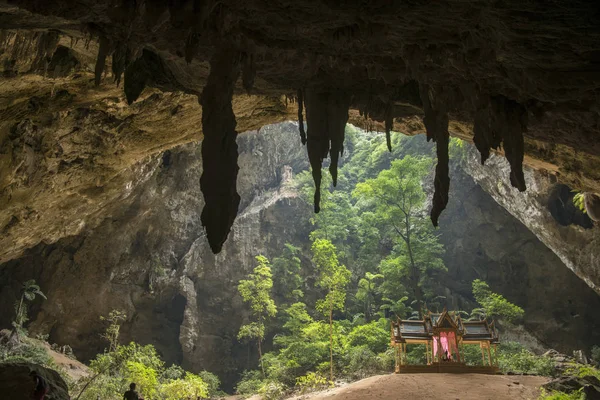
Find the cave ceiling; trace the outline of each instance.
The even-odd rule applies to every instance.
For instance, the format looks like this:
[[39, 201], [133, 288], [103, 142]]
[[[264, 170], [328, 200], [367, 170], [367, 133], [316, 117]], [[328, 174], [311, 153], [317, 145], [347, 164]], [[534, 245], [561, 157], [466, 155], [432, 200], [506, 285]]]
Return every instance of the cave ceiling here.
[[[300, 126], [317, 185], [314, 208], [317, 212], [322, 160], [331, 158], [329, 170], [336, 181], [336, 161], [343, 150], [344, 125], [348, 121], [385, 132], [424, 133], [437, 144], [438, 161], [431, 219], [435, 225], [448, 200], [448, 141], [450, 135], [474, 142], [484, 163], [492, 150], [503, 153], [511, 165], [509, 180], [516, 190], [526, 190], [522, 169], [524, 163], [553, 175], [574, 189], [600, 193], [600, 3], [593, 1], [350, 1], [336, 0], [326, 1], [78, 0], [13, 0], [0, 3], [0, 21], [4, 79], [0, 91], [3, 98], [2, 141], [32, 136], [30, 124], [44, 120], [54, 132], [62, 123], [55, 117], [80, 118], [72, 112], [95, 103], [94, 110], [114, 119], [113, 138], [94, 147], [98, 161], [78, 182], [110, 182], [116, 171], [178, 144], [204, 137], [202, 187], [206, 203], [202, 218], [212, 250], [218, 252], [227, 237], [240, 203], [236, 188], [237, 167], [236, 133], [291, 118], [307, 121], [307, 132]], [[89, 72], [59, 76], [56, 65], [68, 70], [68, 52]], [[5, 192], [18, 193], [17, 184], [6, 173], [2, 181], [3, 203], [10, 202]], [[16, 171], [18, 156], [2, 157], [6, 171]], [[21, 199], [44, 190], [20, 188]], [[14, 215], [5, 214], [2, 223], [15, 226]], [[25, 54], [18, 41], [36, 44]], [[59, 47], [64, 54], [52, 64]], [[57, 91], [64, 96], [54, 100]]]

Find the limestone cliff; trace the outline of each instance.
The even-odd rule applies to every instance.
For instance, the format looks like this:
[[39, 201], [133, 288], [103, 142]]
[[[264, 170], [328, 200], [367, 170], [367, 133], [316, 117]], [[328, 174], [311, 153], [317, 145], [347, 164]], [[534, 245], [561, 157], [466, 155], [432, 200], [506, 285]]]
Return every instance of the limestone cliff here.
[[306, 168], [307, 162], [299, 146], [294, 123], [268, 127], [239, 136], [240, 162], [248, 167], [239, 175], [238, 186], [242, 195], [239, 217], [221, 254], [215, 256], [210, 250], [199, 218], [202, 205], [199, 182], [202, 170], [199, 144], [188, 144], [151, 158], [135, 169], [125, 169], [122, 178], [130, 189], [117, 201], [103, 210], [103, 219], [96, 227], [61, 239], [52, 244], [41, 244], [27, 251], [25, 255], [2, 265], [0, 272], [1, 282], [2, 325], [7, 326], [19, 282], [34, 277], [51, 300], [31, 310], [31, 333], [50, 333], [50, 341], [70, 344], [81, 359], [92, 357], [105, 346], [98, 334], [104, 329], [98, 315], [106, 315], [112, 308], [125, 310], [128, 317], [122, 331], [122, 339], [154, 344], [167, 362], [176, 362], [194, 370], [206, 369], [219, 374], [228, 382], [236, 380], [238, 371], [248, 363], [247, 347], [237, 343], [236, 335], [244, 315], [241, 300], [237, 294], [237, 282], [254, 268], [254, 255], [264, 254], [270, 257], [279, 253], [285, 242], [302, 242], [307, 238], [309, 207], [292, 191], [286, 190], [284, 184], [294, 173]]
[[[529, 168], [525, 168], [525, 178], [531, 190], [521, 193], [513, 190], [508, 186], [506, 181], [484, 170], [477, 161], [473, 151], [466, 156], [465, 169], [470, 176], [505, 209], [520, 221], [563, 261], [563, 263], [598, 293], [600, 288], [597, 284], [600, 277], [600, 229], [586, 216], [576, 210], [572, 202], [574, 195], [570, 188], [557, 182], [555, 176], [540, 173]], [[493, 170], [506, 170], [510, 167], [500, 157], [492, 156], [487, 167]]]
[[[588, 229], [571, 222], [580, 220], [590, 228], [592, 223], [579, 211], [575, 210], [567, 195], [562, 204], [563, 215], [569, 215], [568, 226], [563, 226], [564, 220], [558, 221], [550, 216], [547, 203], [530, 202], [526, 212], [530, 217], [525, 220], [520, 212], [522, 204], [504, 193], [509, 192], [518, 197], [531, 198], [538, 186], [535, 182], [546, 181], [547, 177], [526, 170], [526, 177], [530, 191], [522, 193], [497, 179], [497, 175], [488, 175], [467, 147], [464, 162], [453, 163], [451, 189], [452, 196], [445, 214], [441, 217], [440, 234], [446, 251], [444, 260], [449, 270], [445, 282], [446, 294], [460, 310], [464, 300], [472, 299], [470, 283], [476, 278], [486, 280], [494, 290], [525, 309], [526, 319], [525, 327], [543, 346], [559, 349], [570, 354], [571, 349], [587, 349], [600, 341], [600, 335], [589, 327], [599, 324], [600, 296], [576, 276], [577, 268], [590, 268], [578, 259], [568, 259], [563, 256], [597, 251], [585, 238], [597, 237], [599, 228]], [[560, 190], [560, 185], [548, 183], [547, 190]], [[494, 156], [491, 161], [499, 160], [507, 168], [506, 161]], [[565, 235], [570, 231], [578, 234]], [[494, 190], [503, 189], [501, 194]], [[547, 214], [549, 218], [538, 217]]]

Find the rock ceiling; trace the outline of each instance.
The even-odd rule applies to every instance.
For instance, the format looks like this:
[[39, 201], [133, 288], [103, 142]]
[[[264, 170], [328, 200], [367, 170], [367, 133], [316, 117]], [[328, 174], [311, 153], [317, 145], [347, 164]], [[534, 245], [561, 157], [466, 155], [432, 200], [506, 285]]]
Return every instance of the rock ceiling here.
[[[52, 240], [52, 232], [32, 233], [27, 219], [44, 231], [41, 221], [54, 215], [31, 215], [33, 203], [44, 197], [64, 208], [64, 193], [69, 193], [75, 210], [81, 201], [94, 201], [102, 210], [100, 198], [108, 196], [107, 186], [117, 186], [116, 172], [176, 144], [204, 137], [202, 188], [206, 203], [202, 216], [212, 250], [219, 252], [238, 210], [236, 132], [293, 117], [307, 121], [308, 130], [299, 133], [306, 145], [316, 184], [315, 208], [317, 212], [322, 161], [329, 156], [331, 173], [335, 182], [337, 160], [343, 149], [344, 124], [349, 120], [372, 129], [412, 134], [425, 132], [437, 145], [435, 192], [431, 218], [435, 225], [448, 200], [448, 139], [455, 136], [475, 142], [484, 163], [491, 151], [503, 152], [510, 164], [510, 183], [519, 190], [527, 190], [521, 166], [525, 163], [556, 176], [571, 187], [588, 192], [600, 192], [600, 4], [593, 1], [371, 1], [328, 0], [324, 1], [80, 0], [13, 0], [0, 4], [3, 79], [0, 166], [3, 171], [1, 181], [4, 232], [14, 230], [9, 248], [2, 256], [8, 259], [39, 239]], [[62, 224], [82, 224], [81, 219], [62, 213]]]

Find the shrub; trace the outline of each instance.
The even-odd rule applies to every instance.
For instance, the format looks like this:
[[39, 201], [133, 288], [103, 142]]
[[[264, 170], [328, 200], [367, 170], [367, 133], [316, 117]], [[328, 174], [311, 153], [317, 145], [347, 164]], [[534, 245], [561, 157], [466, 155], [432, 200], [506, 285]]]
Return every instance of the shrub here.
[[296, 380], [296, 386], [302, 394], [313, 391], [324, 389], [329, 386], [333, 386], [333, 382], [328, 381], [328, 379], [321, 373], [310, 372], [305, 375], [298, 377]]
[[348, 341], [349, 345], [355, 347], [362, 346], [366, 346], [374, 353], [384, 352], [389, 347], [390, 335], [389, 331], [382, 328], [380, 323], [374, 321], [368, 324], [357, 326], [348, 334]]
[[349, 348], [345, 356], [345, 365], [344, 372], [351, 377], [361, 379], [374, 374], [377, 372], [380, 364], [376, 354], [366, 345]]
[[169, 380], [180, 379], [184, 377], [185, 373], [185, 371], [179, 366], [174, 364], [164, 370], [161, 376], [162, 381], [163, 380]]
[[25, 339], [20, 344], [10, 347], [5, 344], [0, 345], [0, 363], [19, 362], [27, 362], [47, 366], [52, 366], [55, 364], [52, 358], [48, 353], [45, 347], [37, 344], [29, 339]]
[[586, 396], [582, 391], [582, 389], [571, 393], [567, 393], [555, 391], [546, 392], [542, 387], [541, 394], [538, 400], [585, 400]]
[[395, 349], [391, 347], [384, 352], [377, 355], [378, 360], [378, 366], [381, 371], [386, 372], [390, 372], [394, 370], [395, 360]]
[[553, 360], [542, 356], [538, 356], [526, 349], [520, 343], [512, 342], [509, 342], [500, 344], [498, 354], [498, 361], [500, 369], [503, 373], [511, 372], [518, 374], [529, 374], [545, 376], [552, 376], [554, 372], [555, 366]]
[[407, 346], [407, 353], [406, 355], [408, 364], [426, 364], [426, 346], [422, 344], [413, 344]]
[[565, 371], [567, 375], [574, 376], [579, 378], [583, 378], [589, 376], [595, 377], [600, 380], [600, 370], [591, 365], [586, 365], [575, 363], [570, 363]]
[[268, 381], [263, 383], [259, 389], [258, 392], [262, 397], [263, 400], [277, 400], [283, 397], [285, 393], [286, 389], [285, 385], [279, 382], [275, 381]]
[[481, 365], [483, 364], [482, 360], [481, 351], [479, 345], [462, 345], [460, 351], [461, 357], [461, 361], [466, 363], [467, 365], [474, 366]]
[[236, 387], [236, 393], [242, 395], [251, 395], [257, 393], [263, 384], [264, 383], [262, 377], [261, 372], [256, 370], [247, 370], [242, 373], [241, 378]]
[[151, 367], [147, 366], [141, 362], [133, 361], [127, 361], [125, 365], [125, 380], [128, 381], [137, 383], [139, 392], [141, 393], [144, 398], [152, 399], [157, 392], [158, 384], [157, 371]]
[[486, 282], [477, 279], [472, 282], [473, 294], [477, 302], [483, 307], [485, 316], [490, 317], [497, 317], [511, 323], [515, 323], [521, 320], [524, 315], [524, 310], [520, 307], [510, 302], [500, 294], [493, 293]]
[[200, 376], [187, 372], [186, 373], [183, 379], [172, 380], [160, 386], [160, 391], [161, 395], [164, 400], [177, 400], [190, 398], [194, 399], [199, 397], [204, 398], [208, 398], [208, 385], [204, 382]]
[[219, 389], [220, 383], [220, 379], [214, 374], [207, 371], [202, 371], [198, 373], [198, 374], [206, 384], [207, 386], [208, 397], [210, 398], [220, 394]]

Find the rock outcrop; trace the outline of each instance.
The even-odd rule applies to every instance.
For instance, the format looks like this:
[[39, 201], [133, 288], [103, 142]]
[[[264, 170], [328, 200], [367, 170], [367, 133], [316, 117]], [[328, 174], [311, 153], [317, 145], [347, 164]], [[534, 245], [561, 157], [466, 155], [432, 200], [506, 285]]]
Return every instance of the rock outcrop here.
[[49, 400], [68, 400], [70, 399], [67, 385], [58, 372], [38, 365], [26, 363], [0, 363], [0, 392], [5, 399], [18, 400], [27, 400], [32, 398], [32, 394], [35, 388], [35, 385], [32, 378], [29, 374], [33, 371], [37, 372], [49, 385], [49, 390], [45, 398]]
[[525, 180], [530, 190], [522, 193], [512, 189], [505, 179], [501, 179], [489, 170], [508, 171], [509, 165], [502, 158], [495, 156], [491, 157], [485, 169], [475, 161], [475, 154], [471, 151], [466, 160], [465, 167], [468, 174], [505, 209], [520, 221], [563, 261], [566, 266], [598, 293], [600, 293], [600, 231], [587, 216], [576, 212], [572, 202], [573, 194], [569, 188], [557, 182], [556, 177], [527, 168], [525, 170]]
[[254, 268], [254, 255], [263, 254], [269, 257], [279, 254], [285, 243], [305, 241], [309, 228], [308, 216], [311, 209], [284, 185], [295, 173], [308, 167], [306, 157], [295, 143], [300, 141], [295, 124], [289, 123], [279, 126], [266, 126], [259, 132], [248, 132], [238, 138], [240, 165], [244, 166], [237, 179], [241, 197], [239, 218], [233, 226], [230, 238], [219, 255], [212, 254], [199, 218], [203, 203], [200, 193], [201, 157], [199, 144], [188, 144], [149, 159], [142, 165], [143, 175], [135, 169], [123, 171], [122, 179], [130, 189], [128, 194], [104, 209], [102, 219], [97, 226], [50, 244], [41, 244], [27, 251], [25, 255], [2, 265], [0, 275], [3, 284], [0, 290], [2, 326], [9, 323], [15, 296], [22, 280], [35, 277], [50, 300], [31, 310], [32, 322], [30, 332], [49, 333], [51, 341], [72, 346], [78, 357], [87, 359], [100, 352], [105, 345], [99, 335], [105, 327], [99, 317], [114, 309], [124, 310], [128, 317], [122, 329], [122, 339], [154, 344], [167, 363], [178, 363], [197, 371], [205, 369], [218, 374], [227, 382], [233, 382], [248, 362], [247, 347], [238, 343], [236, 336], [245, 314], [237, 289], [237, 282]]
[[[577, 221], [591, 228], [591, 223], [580, 211], [576, 212], [569, 198], [564, 199], [563, 208], [573, 207], [567, 227], [551, 216], [547, 203], [529, 201], [527, 210], [520, 209], [522, 203], [514, 198], [535, 199], [536, 183], [548, 179], [530, 170], [524, 171], [529, 190], [522, 193], [508, 183], [508, 178], [499, 182], [495, 174], [489, 176], [487, 167], [481, 168], [477, 154], [465, 144], [465, 159], [459, 163], [451, 163], [452, 184], [449, 204], [440, 221], [440, 236], [445, 249], [444, 261], [448, 269], [447, 277], [441, 284], [446, 287], [446, 295], [457, 309], [468, 309], [472, 307], [471, 282], [475, 279], [482, 279], [489, 283], [492, 289], [525, 309], [525, 329], [547, 348], [551, 347], [566, 352], [579, 348], [587, 350], [600, 340], [600, 335], [588, 328], [599, 323], [597, 311], [600, 307], [600, 296], [578, 277], [573, 265], [585, 266], [576, 260], [566, 263], [563, 254], [574, 254], [577, 248], [586, 251], [597, 251], [586, 241], [574, 241], [572, 236], [553, 236], [562, 232], [573, 232], [585, 237], [594, 237], [599, 229], [588, 229], [570, 221]], [[498, 160], [506, 171], [510, 168], [509, 163], [499, 157], [491, 156], [492, 166]], [[548, 232], [553, 241], [549, 242], [537, 232]], [[548, 184], [547, 189], [560, 190], [560, 185]], [[511, 335], [515, 339], [523, 342], [524, 335]], [[547, 214], [548, 218], [538, 217]], [[521, 219], [526, 214], [528, 219]]]

